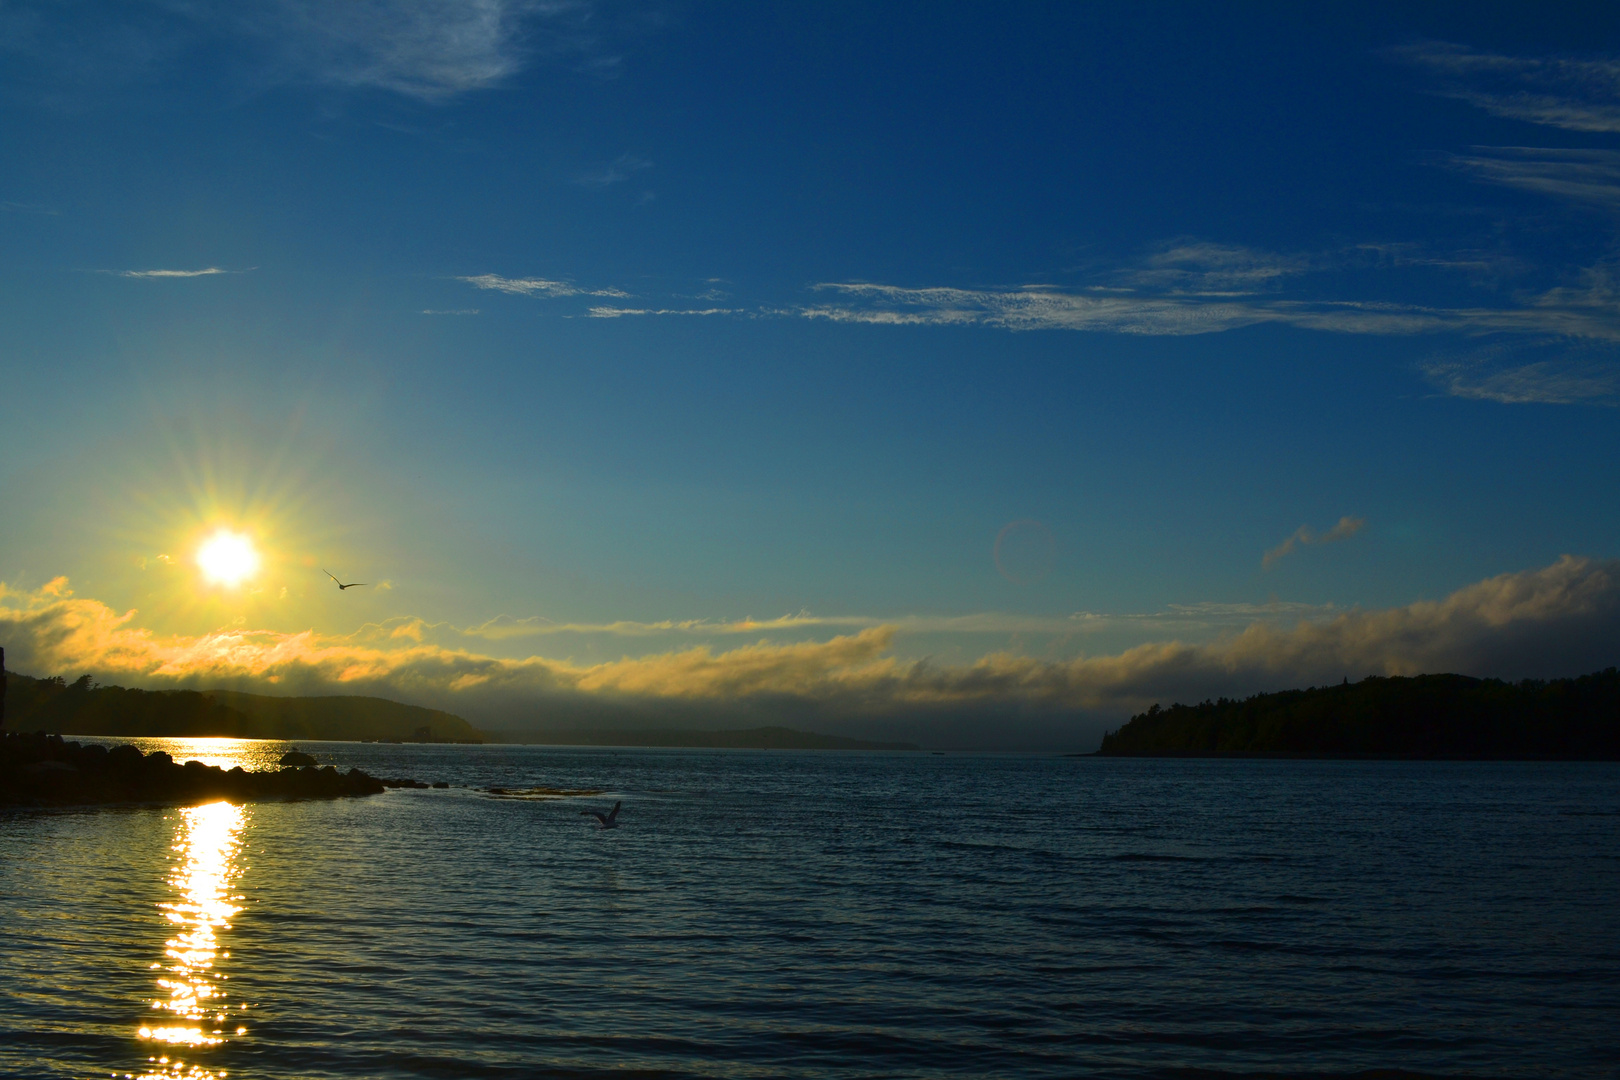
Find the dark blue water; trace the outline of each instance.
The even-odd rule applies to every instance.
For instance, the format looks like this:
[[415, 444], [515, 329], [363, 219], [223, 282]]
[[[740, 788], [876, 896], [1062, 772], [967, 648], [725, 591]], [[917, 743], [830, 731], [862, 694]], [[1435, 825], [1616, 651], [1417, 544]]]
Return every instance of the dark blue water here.
[[[1448, 1076], [1620, 1077], [1620, 765], [1097, 760], [1054, 757], [303, 744], [326, 761], [460, 785], [356, 800], [204, 808], [29, 812], [0, 817], [0, 1075], [26, 1077], [1183, 1076], [1186, 1072], [1343, 1074], [1390, 1067]], [[602, 795], [551, 800], [490, 798], [475, 787], [600, 788]], [[175, 756], [264, 761], [285, 744], [212, 743], [192, 752]], [[606, 832], [578, 811], [623, 800], [622, 827]]]

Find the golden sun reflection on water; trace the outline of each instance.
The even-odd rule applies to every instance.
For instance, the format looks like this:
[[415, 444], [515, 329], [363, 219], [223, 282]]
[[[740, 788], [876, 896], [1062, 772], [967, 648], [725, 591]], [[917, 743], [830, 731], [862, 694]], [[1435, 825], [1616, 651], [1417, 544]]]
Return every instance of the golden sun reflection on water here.
[[239, 766], [248, 772], [277, 768], [281, 755], [295, 745], [284, 740], [254, 739], [230, 737], [164, 737], [140, 736], [106, 741], [108, 745], [125, 742], [135, 745], [143, 754], [161, 750], [169, 754], [179, 764], [194, 760], [227, 770]]
[[[215, 971], [215, 958], [230, 956], [220, 950], [219, 934], [231, 927], [230, 919], [241, 910], [231, 889], [242, 868], [238, 861], [246, 810], [224, 801], [180, 810], [174, 851], [179, 854], [168, 881], [178, 898], [160, 905], [176, 933], [166, 942], [165, 961], [152, 965], [163, 972], [156, 985], [168, 995], [151, 1001], [151, 1008], [162, 1016], [140, 1026], [138, 1034], [142, 1040], [163, 1045], [178, 1053], [181, 1049], [202, 1050], [221, 1045], [229, 1034], [242, 1035], [246, 1028], [231, 1026], [232, 1009], [220, 983], [229, 977]], [[204, 1080], [228, 1075], [164, 1053], [150, 1057], [140, 1080], [183, 1077]]]

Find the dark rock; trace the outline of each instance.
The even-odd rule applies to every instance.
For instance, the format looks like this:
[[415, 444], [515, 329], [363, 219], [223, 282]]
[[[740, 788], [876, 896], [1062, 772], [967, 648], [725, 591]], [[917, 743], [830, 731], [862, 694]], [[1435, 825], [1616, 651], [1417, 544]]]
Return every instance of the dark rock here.
[[436, 789], [446, 789], [450, 786], [448, 782], [441, 781], [432, 783], [432, 787]]
[[100, 745], [81, 746], [53, 736], [0, 732], [0, 806], [44, 806], [125, 803], [193, 804], [222, 798], [237, 802], [267, 800], [344, 797], [378, 794], [385, 789], [381, 781], [356, 769], [340, 775], [334, 766], [289, 768], [278, 771], [248, 772], [239, 767], [228, 771], [193, 760], [180, 767], [162, 751], [143, 756], [134, 746], [122, 745], [109, 751]]
[[306, 753], [293, 749], [285, 753], [279, 760], [278, 764], [284, 767], [315, 767], [318, 763], [314, 757]]
[[138, 748], [130, 744], [121, 744], [107, 751], [107, 765], [122, 772], [139, 767], [143, 760], [143, 755]]

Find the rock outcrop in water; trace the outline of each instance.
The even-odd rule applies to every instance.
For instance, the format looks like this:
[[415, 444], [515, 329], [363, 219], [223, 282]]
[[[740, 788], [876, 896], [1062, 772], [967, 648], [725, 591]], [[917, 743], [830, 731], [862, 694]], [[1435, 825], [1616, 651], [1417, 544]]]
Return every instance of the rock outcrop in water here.
[[124, 803], [194, 804], [223, 798], [234, 802], [350, 797], [379, 794], [389, 786], [427, 786], [411, 780], [385, 781], [355, 769], [340, 774], [334, 766], [290, 768], [273, 771], [249, 772], [237, 767], [229, 771], [194, 760], [178, 765], [167, 752], [144, 753], [127, 743], [110, 749], [100, 745], [67, 742], [57, 735], [0, 733], [0, 806], [55, 806]]
[[1579, 678], [1514, 682], [1449, 675], [1370, 677], [1356, 683], [1256, 695], [1244, 700], [1206, 701], [1197, 705], [1155, 706], [1104, 738], [1098, 754], [1126, 756], [1236, 756], [1369, 757], [1429, 759], [1620, 759], [1620, 671], [1613, 668]]

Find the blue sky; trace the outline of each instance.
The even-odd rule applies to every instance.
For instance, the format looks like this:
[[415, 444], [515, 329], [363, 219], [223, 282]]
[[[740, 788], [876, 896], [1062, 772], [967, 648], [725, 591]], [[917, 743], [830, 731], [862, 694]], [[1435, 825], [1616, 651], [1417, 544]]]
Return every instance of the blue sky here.
[[[1417, 662], [1511, 677], [1616, 660], [1612, 624], [1560, 652], [1568, 624], [1537, 623], [1547, 648], [1395, 644], [1306, 664], [1231, 659], [1241, 634], [1307, 634], [1509, 580], [1554, 593], [1580, 581], [1612, 612], [1620, 420], [1620, 17], [1487, 6], [1220, 10], [1174, 5], [805, 5], [426, 2], [152, 2], [0, 5], [0, 369], [0, 596], [25, 663], [157, 686], [169, 680], [377, 690], [518, 723], [550, 690], [532, 685], [485, 707], [436, 677], [405, 678], [394, 648], [579, 673], [621, 660], [826, 648], [869, 631], [886, 671], [972, 673], [996, 655], [1049, 674], [1151, 645], [1213, 650], [1209, 679], [1042, 700], [1065, 716], [1112, 716], [1161, 695], [1271, 688], [1330, 674], [1404, 673]], [[348, 661], [284, 670], [262, 657], [232, 669], [198, 666], [230, 634], [375, 651], [372, 683]], [[267, 555], [254, 580], [226, 589], [198, 582], [192, 548], [215, 527], [246, 530]], [[102, 638], [46, 647], [70, 597], [169, 659]], [[816, 701], [821, 691], [783, 683], [759, 691]], [[374, 584], [338, 594], [321, 570]], [[688, 693], [649, 681], [618, 695]], [[1029, 702], [1003, 686], [984, 707]]]

